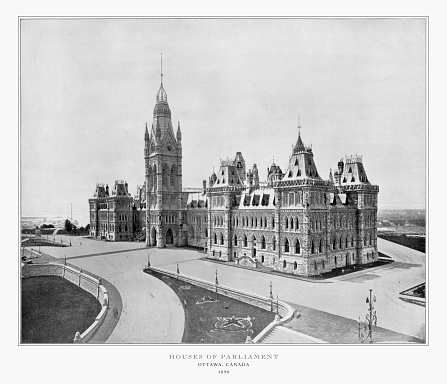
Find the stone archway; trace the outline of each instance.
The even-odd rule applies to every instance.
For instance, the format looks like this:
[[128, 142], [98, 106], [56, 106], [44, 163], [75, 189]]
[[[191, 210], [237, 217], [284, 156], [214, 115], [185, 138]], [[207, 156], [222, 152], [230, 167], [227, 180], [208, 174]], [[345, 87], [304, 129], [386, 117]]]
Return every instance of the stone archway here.
[[166, 231], [166, 236], [165, 241], [166, 245], [173, 244], [174, 240], [173, 232], [172, 232], [171, 228], [168, 228], [167, 233]]
[[156, 246], [157, 244], [157, 232], [155, 228], [156, 227], [152, 227], [150, 234], [150, 245], [152, 246]]

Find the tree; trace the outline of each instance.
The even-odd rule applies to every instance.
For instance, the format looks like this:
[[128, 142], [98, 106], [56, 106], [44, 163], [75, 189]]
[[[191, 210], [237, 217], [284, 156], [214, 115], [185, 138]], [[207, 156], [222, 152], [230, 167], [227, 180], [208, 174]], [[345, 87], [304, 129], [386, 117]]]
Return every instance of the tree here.
[[72, 222], [71, 224], [70, 220], [66, 219], [65, 224], [65, 229], [67, 232], [71, 232], [73, 227]]
[[88, 225], [85, 227], [86, 232], [89, 233], [90, 231], [90, 224], [86, 224]]

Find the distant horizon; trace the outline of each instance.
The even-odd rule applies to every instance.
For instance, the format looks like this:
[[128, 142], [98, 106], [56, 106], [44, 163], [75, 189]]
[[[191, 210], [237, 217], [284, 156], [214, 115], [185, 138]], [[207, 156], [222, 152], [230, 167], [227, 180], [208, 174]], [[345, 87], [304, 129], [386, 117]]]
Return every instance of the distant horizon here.
[[[70, 219], [70, 215], [56, 214], [23, 214], [22, 212], [21, 218], [22, 220], [26, 218], [57, 218]], [[81, 214], [73, 214], [73, 221], [77, 221], [79, 225], [84, 226], [90, 224], [89, 217], [89, 211]], [[382, 208], [379, 206], [377, 211], [391, 210], [395, 211], [402, 210], [414, 210], [418, 211], [422, 210], [426, 210], [425, 206], [421, 208], [410, 207], [388, 208], [390, 207]]]

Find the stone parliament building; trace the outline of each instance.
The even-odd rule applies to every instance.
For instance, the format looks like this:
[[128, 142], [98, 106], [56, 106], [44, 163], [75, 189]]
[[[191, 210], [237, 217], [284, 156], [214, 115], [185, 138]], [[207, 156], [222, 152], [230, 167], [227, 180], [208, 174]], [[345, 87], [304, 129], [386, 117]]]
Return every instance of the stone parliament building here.
[[91, 237], [113, 241], [145, 241], [148, 247], [191, 246], [206, 250], [208, 258], [254, 267], [262, 266], [279, 271], [306, 276], [314, 276], [351, 265], [365, 265], [378, 260], [377, 241], [377, 200], [379, 188], [369, 182], [360, 156], [349, 156], [339, 161], [335, 172], [330, 171], [328, 180], [323, 180], [317, 171], [311, 147], [305, 146], [299, 133], [285, 171], [273, 163], [267, 170], [267, 181], [260, 181], [256, 163], [248, 170], [241, 152], [237, 152], [233, 160], [221, 161], [218, 172], [211, 175], [200, 189], [182, 189], [182, 136], [179, 122], [175, 135], [167, 95], [161, 82], [153, 113], [153, 121], [150, 131], [146, 123], [144, 139], [145, 184], [137, 187], [137, 195], [131, 196], [126, 181], [116, 180], [111, 192], [108, 185], [97, 184], [94, 196], [89, 199]]

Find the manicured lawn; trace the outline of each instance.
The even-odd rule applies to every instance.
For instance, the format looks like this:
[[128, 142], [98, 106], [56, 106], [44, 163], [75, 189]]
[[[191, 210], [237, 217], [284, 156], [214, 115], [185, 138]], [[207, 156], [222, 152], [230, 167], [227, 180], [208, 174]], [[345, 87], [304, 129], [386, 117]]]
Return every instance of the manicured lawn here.
[[43, 276], [41, 277], [22, 278], [22, 343], [72, 343], [76, 332], [82, 333], [91, 325], [101, 309], [100, 303], [90, 294], [59, 276]]
[[418, 297], [421, 298], [425, 298], [425, 283], [424, 283], [417, 286], [411, 288], [405, 291], [401, 292], [401, 294], [405, 295]]
[[146, 272], [161, 280], [172, 288], [180, 299], [183, 305], [185, 312], [185, 328], [183, 336], [182, 343], [207, 344], [221, 343], [232, 344], [245, 343], [248, 334], [252, 339], [271, 322], [274, 320], [275, 313], [220, 295], [216, 296], [216, 293], [155, 272], [146, 270]]

